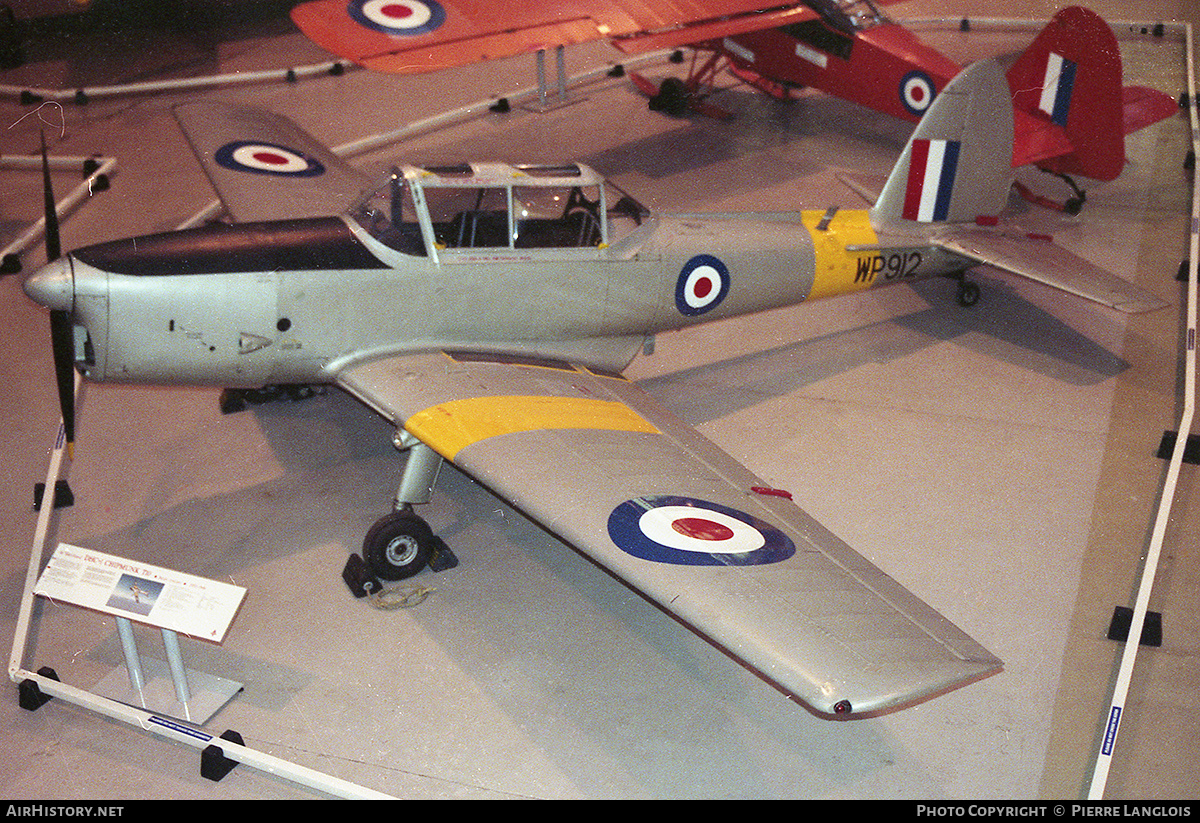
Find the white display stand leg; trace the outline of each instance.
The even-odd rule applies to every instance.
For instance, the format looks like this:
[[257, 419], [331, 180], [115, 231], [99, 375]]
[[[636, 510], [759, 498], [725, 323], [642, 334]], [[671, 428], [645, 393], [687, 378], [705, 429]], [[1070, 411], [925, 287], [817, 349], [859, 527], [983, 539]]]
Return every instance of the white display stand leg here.
[[555, 50], [557, 74], [557, 84], [556, 93], [552, 98], [548, 91], [545, 61], [545, 49], [538, 50], [536, 54], [536, 67], [538, 86], [537, 99], [526, 106], [527, 109], [537, 112], [544, 112], [581, 102], [586, 97], [576, 96], [568, 96], [567, 92], [568, 80], [566, 73], [564, 47], [558, 45]]
[[138, 707], [197, 724], [203, 724], [243, 688], [242, 684], [231, 680], [185, 668], [180, 651], [177, 634], [169, 629], [161, 629], [167, 662], [141, 657], [135, 642], [131, 620], [116, 616], [118, 632], [125, 657], [125, 669], [116, 668], [93, 687], [95, 693], [125, 704]]

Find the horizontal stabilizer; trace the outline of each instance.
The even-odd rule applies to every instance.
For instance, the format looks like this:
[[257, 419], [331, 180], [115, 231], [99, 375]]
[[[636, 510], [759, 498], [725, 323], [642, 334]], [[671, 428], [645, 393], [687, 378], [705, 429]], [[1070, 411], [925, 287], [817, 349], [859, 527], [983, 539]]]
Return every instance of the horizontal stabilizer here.
[[1127, 135], [1160, 121], [1179, 112], [1179, 104], [1173, 97], [1155, 89], [1138, 86], [1125, 86], [1122, 90], [1123, 114], [1123, 130]]
[[1045, 239], [965, 227], [949, 227], [932, 240], [936, 245], [948, 251], [1113, 308], [1126, 313], [1141, 313], [1159, 309], [1169, 305], [1155, 295], [1093, 264]]

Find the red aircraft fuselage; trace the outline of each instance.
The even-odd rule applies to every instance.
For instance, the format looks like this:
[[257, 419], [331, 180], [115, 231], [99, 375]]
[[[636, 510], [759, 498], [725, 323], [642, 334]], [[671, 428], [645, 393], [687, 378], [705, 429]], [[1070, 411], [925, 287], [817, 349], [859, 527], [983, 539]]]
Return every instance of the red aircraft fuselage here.
[[902, 26], [886, 21], [850, 34], [818, 19], [782, 27], [743, 34], [707, 44], [728, 56], [736, 73], [753, 82], [753, 75], [787, 86], [810, 87], [893, 116], [915, 122], [921, 117], [939, 91], [959, 72], [961, 67], [921, 41]]

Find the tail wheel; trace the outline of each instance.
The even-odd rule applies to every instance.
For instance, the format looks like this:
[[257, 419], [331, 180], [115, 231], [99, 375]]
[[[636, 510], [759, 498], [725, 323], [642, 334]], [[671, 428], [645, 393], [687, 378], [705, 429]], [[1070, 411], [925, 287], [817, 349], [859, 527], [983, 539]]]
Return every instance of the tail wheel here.
[[959, 304], [965, 307], [970, 307], [975, 305], [981, 297], [981, 291], [978, 285], [967, 280], [964, 280], [959, 283], [957, 295], [957, 300]]
[[394, 581], [411, 577], [420, 571], [427, 565], [433, 550], [434, 536], [428, 525], [419, 517], [407, 511], [396, 511], [385, 516], [375, 523], [364, 538], [363, 557], [374, 574], [382, 580]]

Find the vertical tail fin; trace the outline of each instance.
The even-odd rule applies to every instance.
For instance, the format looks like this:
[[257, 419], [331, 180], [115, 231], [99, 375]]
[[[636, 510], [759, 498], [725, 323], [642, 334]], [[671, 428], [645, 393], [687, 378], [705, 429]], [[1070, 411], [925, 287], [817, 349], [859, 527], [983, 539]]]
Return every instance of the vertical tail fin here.
[[[1033, 163], [1062, 174], [1078, 174], [1101, 180], [1113, 180], [1120, 172], [1125, 160], [1121, 77], [1122, 67], [1119, 48], [1111, 29], [1098, 15], [1081, 7], [1069, 7], [1058, 12], [1007, 72], [1019, 125], [1014, 138], [1014, 165]], [[1044, 146], [1046, 133], [1058, 133], [1050, 124], [1062, 130], [1067, 146], [1047, 152]]]
[[971, 65], [950, 82], [937, 97], [916, 128], [872, 210], [873, 218], [884, 221], [906, 220], [925, 223], [974, 221], [980, 215], [997, 215], [1006, 202], [1013, 177], [1012, 164], [1013, 109], [1005, 76], [997, 60], [986, 60]]
[[1122, 87], [1122, 63], [1119, 46], [1109, 25], [1093, 11], [1077, 6], [1060, 10], [1007, 71], [1016, 119], [1013, 166], [1033, 164], [1052, 172], [1108, 181], [1120, 175], [1125, 162], [1124, 135], [1178, 112], [1174, 98], [1152, 89]]

